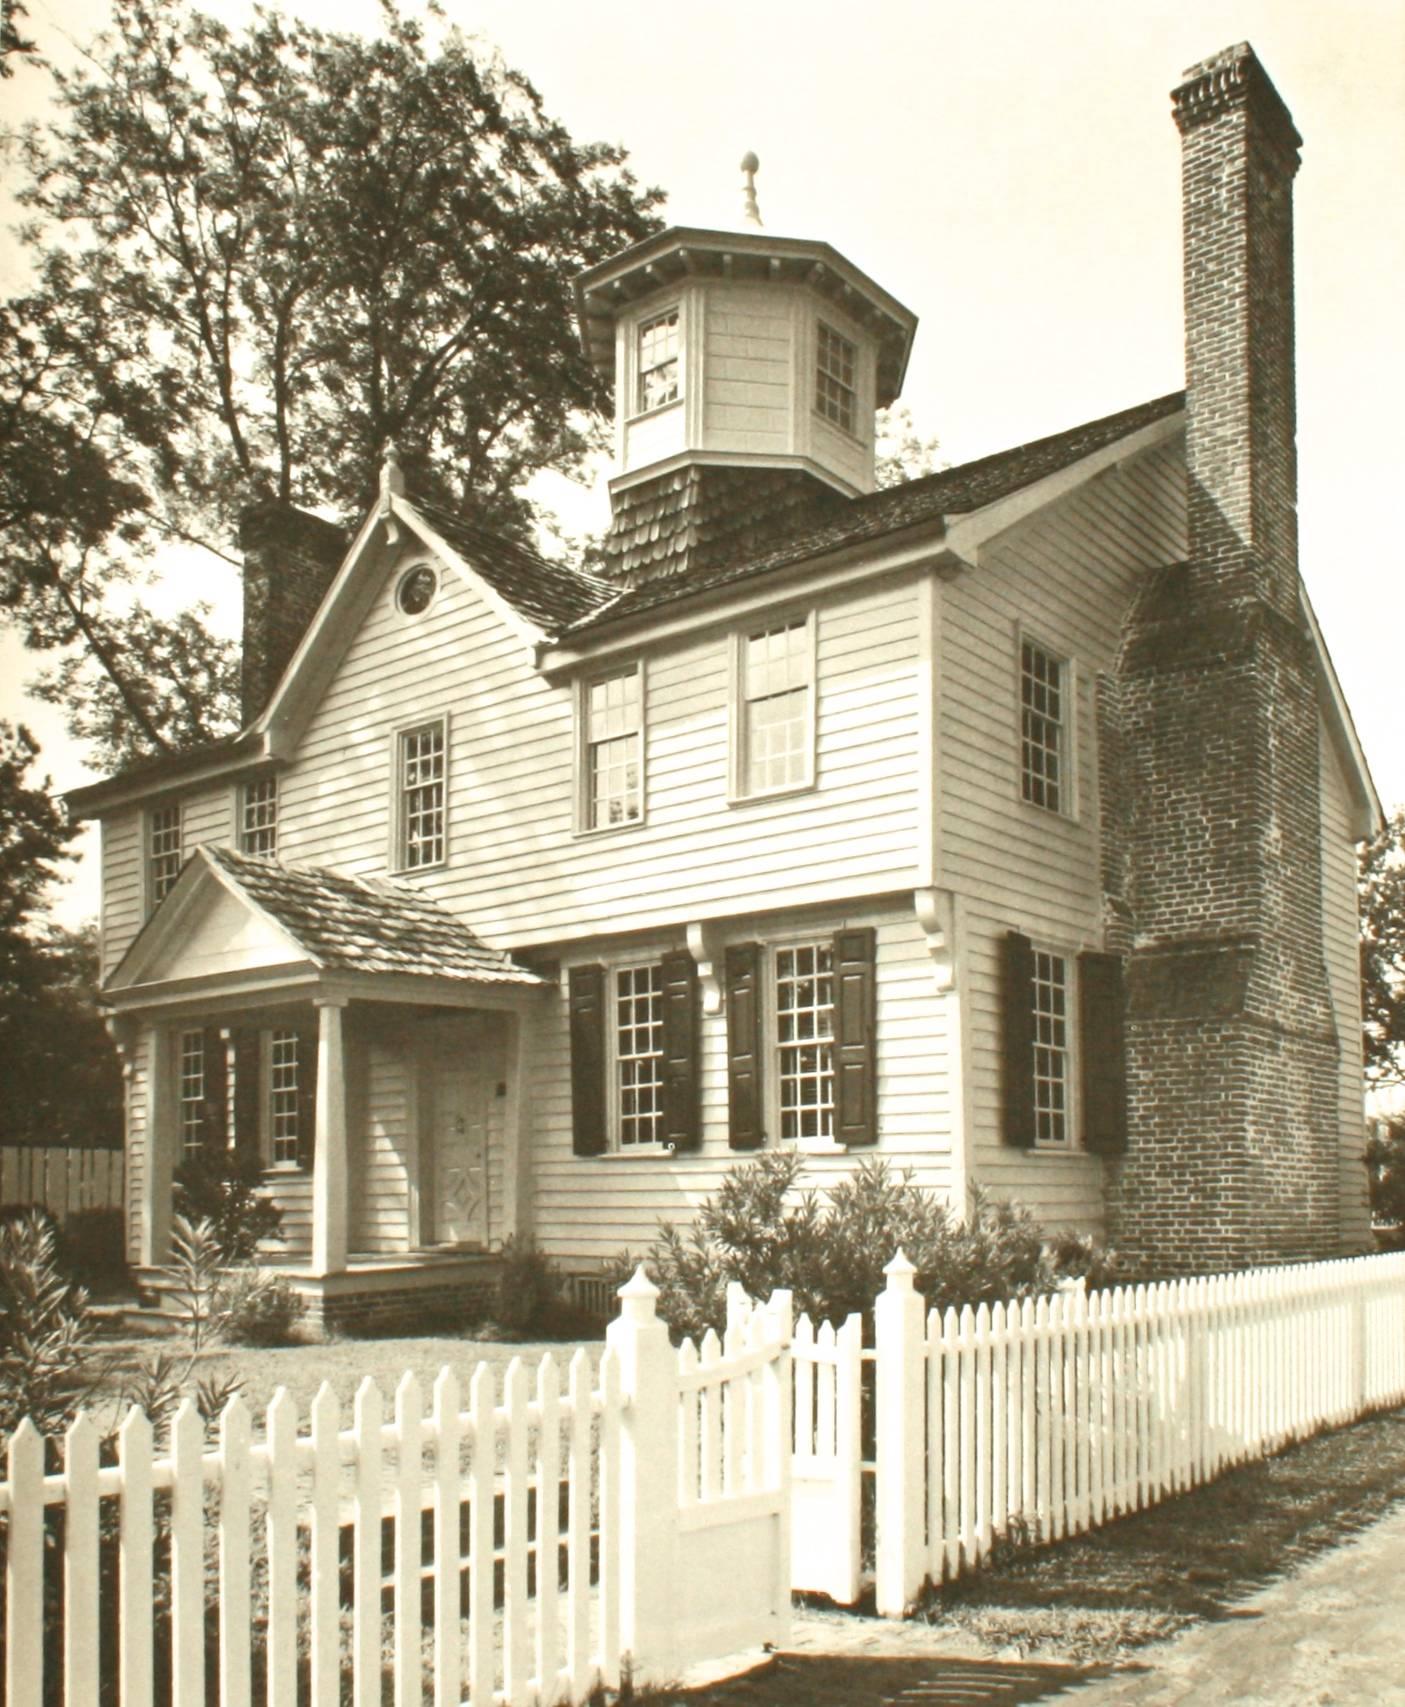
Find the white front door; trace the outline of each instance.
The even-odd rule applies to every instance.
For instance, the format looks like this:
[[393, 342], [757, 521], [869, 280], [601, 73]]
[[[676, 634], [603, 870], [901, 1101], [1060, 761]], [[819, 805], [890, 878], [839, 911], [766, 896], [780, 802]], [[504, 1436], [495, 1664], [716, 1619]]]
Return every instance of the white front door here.
[[436, 1068], [434, 1078], [433, 1239], [438, 1243], [486, 1245], [488, 1236], [488, 1111], [492, 1085], [483, 1075], [466, 1067]]

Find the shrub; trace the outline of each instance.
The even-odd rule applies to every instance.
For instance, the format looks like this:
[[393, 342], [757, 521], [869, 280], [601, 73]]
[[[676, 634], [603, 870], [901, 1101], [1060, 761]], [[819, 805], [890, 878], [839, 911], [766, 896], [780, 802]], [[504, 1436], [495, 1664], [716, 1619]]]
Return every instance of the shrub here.
[[1405, 1246], [1405, 1116], [1397, 1116], [1385, 1122], [1384, 1127], [1368, 1139], [1365, 1153], [1372, 1220], [1378, 1241], [1384, 1248], [1396, 1249]]
[[45, 1435], [61, 1433], [103, 1372], [93, 1355], [96, 1326], [88, 1311], [87, 1293], [62, 1270], [53, 1217], [38, 1210], [0, 1223], [0, 1436], [11, 1432], [27, 1414]]
[[511, 1337], [549, 1330], [562, 1305], [563, 1282], [560, 1274], [530, 1239], [508, 1238], [501, 1252], [502, 1265], [494, 1309], [494, 1320]]
[[176, 1172], [173, 1208], [189, 1222], [209, 1221], [226, 1265], [251, 1262], [261, 1241], [281, 1239], [281, 1210], [262, 1193], [262, 1166], [259, 1158], [246, 1150], [205, 1150], [185, 1161]]
[[[1101, 1273], [1110, 1260], [1092, 1241], [1071, 1235], [1052, 1251], [1028, 1209], [972, 1191], [967, 1216], [957, 1219], [946, 1204], [880, 1159], [866, 1159], [824, 1196], [799, 1189], [804, 1157], [780, 1151], [730, 1169], [714, 1197], [705, 1201], [687, 1232], [663, 1222], [643, 1261], [660, 1292], [659, 1311], [677, 1335], [696, 1336], [724, 1326], [726, 1286], [735, 1279], [755, 1298], [782, 1287], [793, 1291], [795, 1309], [817, 1320], [841, 1321], [852, 1312], [868, 1313], [884, 1284], [883, 1269], [900, 1248], [914, 1262], [918, 1288], [933, 1308], [1001, 1301], [1055, 1289], [1064, 1273]], [[611, 1279], [622, 1284], [637, 1260], [624, 1252], [605, 1269]]]
[[75, 1278], [94, 1292], [109, 1293], [123, 1289], [127, 1283], [129, 1272], [126, 1257], [126, 1229], [123, 1211], [116, 1206], [73, 1211], [63, 1223], [62, 1250], [68, 1266]]
[[298, 1325], [304, 1313], [304, 1301], [285, 1277], [261, 1275], [253, 1268], [225, 1270], [217, 1291], [219, 1336], [230, 1343], [258, 1347], [284, 1346], [294, 1342]]

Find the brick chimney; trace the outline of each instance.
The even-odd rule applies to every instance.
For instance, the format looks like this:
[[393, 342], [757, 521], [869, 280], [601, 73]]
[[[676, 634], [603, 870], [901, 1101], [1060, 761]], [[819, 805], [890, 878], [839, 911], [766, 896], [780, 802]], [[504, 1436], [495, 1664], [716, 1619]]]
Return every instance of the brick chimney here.
[[1127, 772], [1125, 861], [1107, 899], [1130, 955], [1128, 970], [1129, 1147], [1110, 1180], [1110, 1235], [1119, 1247], [1172, 1271], [1324, 1255], [1337, 1250], [1337, 1043], [1323, 950], [1318, 709], [1314, 658], [1300, 602], [1297, 564], [1291, 190], [1302, 144], [1288, 112], [1247, 43], [1195, 66], [1172, 96], [1183, 143], [1185, 311], [1187, 355], [1188, 562], [1149, 575], [1126, 621], [1115, 693]]
[[239, 542], [244, 559], [241, 694], [241, 722], [246, 725], [261, 712], [292, 656], [345, 554], [347, 541], [343, 530], [315, 515], [271, 499], [249, 506], [240, 515]]

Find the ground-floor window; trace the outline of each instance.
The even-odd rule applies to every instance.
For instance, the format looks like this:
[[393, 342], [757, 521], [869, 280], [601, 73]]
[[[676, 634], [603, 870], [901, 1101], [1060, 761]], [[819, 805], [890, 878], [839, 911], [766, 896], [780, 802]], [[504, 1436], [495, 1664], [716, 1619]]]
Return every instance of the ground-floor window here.
[[616, 1131], [621, 1149], [660, 1141], [662, 1112], [663, 991], [660, 965], [655, 963], [617, 969], [615, 976], [615, 1085], [617, 1101]]
[[299, 1035], [296, 1031], [276, 1030], [271, 1033], [269, 1042], [268, 1103], [269, 1158], [274, 1165], [296, 1165], [300, 1158], [299, 1133], [299, 1082], [300, 1062]]
[[833, 1052], [834, 1023], [832, 943], [822, 942], [779, 948], [775, 954], [775, 1020], [781, 1139], [786, 1140], [834, 1137], [834, 1085]]
[[207, 1136], [206, 1111], [206, 1084], [207, 1070], [204, 1031], [195, 1030], [182, 1033], [180, 1039], [179, 1094], [179, 1127], [182, 1153], [187, 1156], [199, 1153], [204, 1147]]
[[1068, 1137], [1069, 1061], [1068, 971], [1065, 957], [1035, 948], [1033, 957], [1034, 973], [1031, 989], [1034, 1029], [1033, 1050], [1035, 1133], [1036, 1142], [1064, 1144]]

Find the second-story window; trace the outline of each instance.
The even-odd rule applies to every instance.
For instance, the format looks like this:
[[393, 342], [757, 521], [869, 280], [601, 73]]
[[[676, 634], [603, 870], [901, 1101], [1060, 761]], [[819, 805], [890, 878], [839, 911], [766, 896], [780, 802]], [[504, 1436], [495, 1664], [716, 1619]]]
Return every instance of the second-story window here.
[[855, 431], [857, 392], [856, 394], [857, 347], [821, 320], [818, 324], [816, 377], [816, 410], [849, 434]]
[[446, 854], [446, 804], [447, 750], [445, 721], [441, 718], [401, 731], [398, 738], [398, 782], [399, 804], [398, 867], [407, 870], [442, 864]]
[[1033, 641], [1024, 638], [1021, 643], [1020, 687], [1021, 701], [1021, 787], [1023, 800], [1055, 812], [1066, 811], [1068, 803], [1065, 782], [1065, 667], [1063, 662]]
[[808, 785], [813, 769], [813, 708], [814, 640], [812, 619], [802, 617], [740, 636], [737, 772], [734, 791], [741, 797]]
[[259, 857], [274, 858], [277, 853], [278, 782], [276, 775], [250, 780], [243, 787], [240, 794], [239, 844], [241, 852]]
[[180, 804], [152, 809], [148, 818], [148, 888], [151, 907], [158, 905], [174, 885], [183, 864], [182, 829], [182, 814]]
[[584, 828], [595, 830], [636, 821], [642, 816], [642, 698], [640, 669], [636, 666], [586, 684], [584, 691], [584, 763], [585, 793]]
[[638, 370], [637, 409], [643, 412], [676, 400], [680, 395], [679, 350], [679, 311], [676, 306], [641, 322], [638, 329]]

